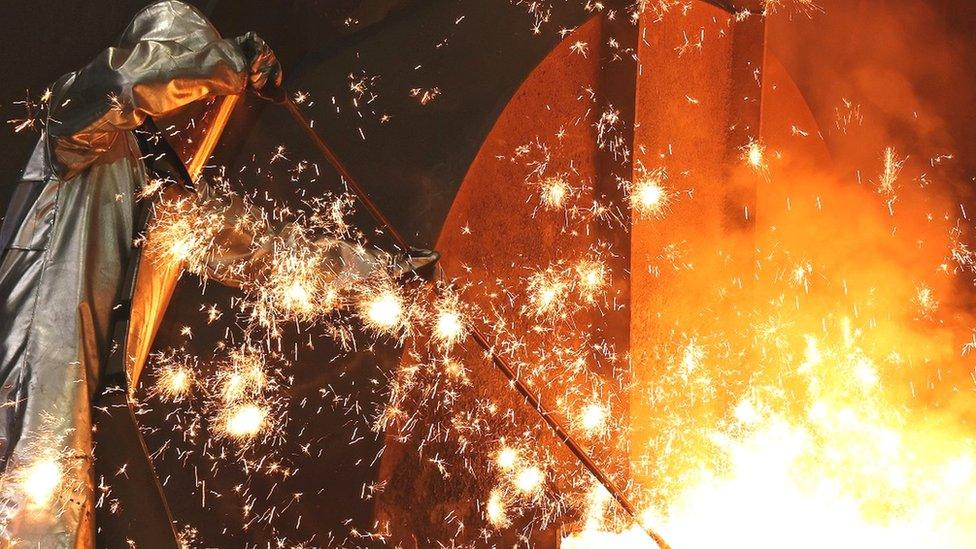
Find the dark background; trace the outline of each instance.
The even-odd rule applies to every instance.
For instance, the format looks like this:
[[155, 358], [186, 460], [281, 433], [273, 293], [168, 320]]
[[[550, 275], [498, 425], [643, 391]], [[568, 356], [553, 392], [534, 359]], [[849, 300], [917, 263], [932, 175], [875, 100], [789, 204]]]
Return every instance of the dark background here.
[[[312, 94], [307, 113], [398, 226], [419, 246], [431, 246], [467, 168], [494, 120], [520, 82], [558, 40], [558, 28], [577, 24], [587, 16], [575, 2], [561, 2], [543, 34], [533, 36], [525, 9], [501, 0], [203, 0], [192, 2], [206, 12], [226, 37], [256, 30], [276, 49], [285, 69], [287, 86]], [[177, 443], [161, 452], [158, 464], [178, 520], [198, 528], [201, 547], [263, 546], [275, 537], [320, 546], [372, 543], [349, 532], [371, 530], [371, 504], [362, 487], [375, 480], [375, 458], [382, 445], [367, 429], [361, 412], [348, 410], [357, 401], [366, 411], [381, 398], [377, 392], [399, 356], [394, 346], [378, 344], [352, 358], [342, 356], [317, 334], [299, 334], [289, 344], [315, 341], [315, 351], [303, 350], [292, 366], [291, 422], [305, 426], [284, 448], [267, 450], [271, 456], [300, 473], [288, 478], [264, 472], [246, 475], [236, 459], [177, 453], [200, 446]], [[970, 194], [976, 122], [971, 69], [976, 53], [976, 3], [967, 0], [883, 1], [822, 1], [829, 15], [800, 20], [789, 31], [771, 32], [770, 38], [826, 128], [842, 88], [834, 84], [830, 96], [818, 92], [823, 81], [844, 82], [850, 66], [871, 58], [918, 78], [919, 100], [942, 115], [962, 162], [958, 194]], [[6, 119], [21, 118], [24, 110], [13, 102], [39, 94], [60, 75], [79, 67], [115, 40], [132, 15], [148, 2], [141, 0], [7, 1], [0, 13], [1, 111]], [[298, 188], [312, 195], [336, 189], [337, 179], [314, 154], [283, 111], [250, 99], [234, 119], [216, 155], [243, 189], [260, 189], [288, 201]], [[184, 277], [155, 348], [183, 347], [205, 358], [230, 325], [230, 318], [207, 327], [198, 311], [203, 303], [227, 304], [234, 292], [211, 285], [202, 298], [197, 279]], [[919, 34], [910, 16], [892, 19], [884, 36], [859, 31], [858, 24], [891, 7], [903, 13], [924, 5], [926, 33], [945, 43], [912, 59], [884, 57], [882, 45], [902, 46], [902, 37]], [[36, 138], [29, 130], [16, 135], [11, 127], [0, 132], [0, 207], [4, 205], [14, 182]], [[172, 438], [173, 407], [154, 404], [143, 418], [154, 450]], [[349, 77], [378, 77], [370, 87], [376, 97], [355, 107]], [[303, 160], [320, 163], [323, 175], [291, 181], [287, 170]], [[409, 94], [412, 88], [440, 88], [441, 95], [425, 107]], [[288, 161], [268, 170], [267, 161], [278, 144], [287, 146]], [[257, 516], [274, 507], [278, 532]], [[914, 69], [927, 63], [951, 68], [925, 75]], [[194, 328], [192, 340], [179, 333], [185, 324]], [[254, 504], [251, 517], [241, 513], [245, 504]], [[308, 454], [292, 455], [299, 446], [309, 447]], [[833, 64], [823, 61], [830, 48]]]

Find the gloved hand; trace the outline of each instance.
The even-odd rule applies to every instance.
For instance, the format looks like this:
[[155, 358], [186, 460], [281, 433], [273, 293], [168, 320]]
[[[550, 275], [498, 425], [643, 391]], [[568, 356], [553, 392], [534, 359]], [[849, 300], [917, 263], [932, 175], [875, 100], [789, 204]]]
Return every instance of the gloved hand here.
[[283, 73], [279, 62], [275, 54], [268, 44], [254, 32], [250, 32], [238, 38], [241, 48], [249, 67], [248, 84], [249, 89], [261, 98], [278, 103], [285, 101], [287, 97], [285, 91], [281, 86], [283, 79]]
[[437, 278], [437, 264], [440, 258], [440, 254], [436, 251], [416, 248], [412, 248], [409, 252], [401, 256], [394, 264], [394, 271], [397, 277], [404, 279], [412, 277], [416, 277], [429, 282], [434, 282]]

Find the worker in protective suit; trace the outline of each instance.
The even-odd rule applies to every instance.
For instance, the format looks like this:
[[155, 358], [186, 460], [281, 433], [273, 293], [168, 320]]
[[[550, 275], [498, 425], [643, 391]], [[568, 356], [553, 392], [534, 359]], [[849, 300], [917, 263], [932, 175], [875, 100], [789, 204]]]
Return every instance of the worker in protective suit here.
[[[182, 161], [166, 141], [153, 134], [153, 119], [215, 97], [252, 91], [262, 96], [280, 93], [281, 71], [273, 51], [254, 33], [225, 40], [196, 8], [171, 0], [147, 6], [132, 20], [117, 46], [108, 48], [82, 69], [65, 75], [52, 86], [44, 129], [17, 187], [0, 232], [0, 506], [0, 546], [63, 548], [94, 546], [91, 403], [101, 383], [115, 369], [129, 375], [130, 391], [146, 354], [130, 350], [134, 334], [142, 334], [141, 346], [147, 350], [166, 303], [152, 300], [154, 280], [143, 282], [153, 263], [144, 249], [134, 244], [145, 229], [147, 207], [139, 198], [148, 181], [165, 181], [169, 191], [213, 203], [215, 191], [204, 181], [191, 181]], [[240, 282], [218, 266], [232, 264], [260, 270], [260, 256], [267, 252], [268, 235], [247, 234], [234, 228], [236, 203], [227, 203], [224, 218], [228, 227], [204, 268], [211, 277], [232, 284]], [[331, 242], [331, 269], [338, 274], [351, 270], [366, 272], [381, 266], [383, 259], [344, 242]], [[396, 261], [404, 269], [422, 268], [436, 261], [435, 252], [414, 254]]]

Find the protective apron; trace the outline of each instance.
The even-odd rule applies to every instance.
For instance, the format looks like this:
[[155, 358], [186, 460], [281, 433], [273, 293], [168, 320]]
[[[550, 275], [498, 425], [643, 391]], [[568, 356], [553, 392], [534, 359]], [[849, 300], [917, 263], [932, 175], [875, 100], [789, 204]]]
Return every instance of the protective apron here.
[[[165, 157], [167, 150], [143, 151], [152, 140], [138, 135], [149, 119], [168, 115], [193, 103], [259, 88], [278, 65], [268, 47], [253, 33], [225, 40], [196, 9], [177, 1], [163, 1], [147, 7], [132, 20], [117, 47], [108, 48], [81, 70], [64, 75], [51, 89], [48, 111], [40, 138], [18, 184], [0, 232], [0, 473], [0, 546], [61, 548], [94, 547], [91, 403], [114, 353], [120, 354], [133, 391], [168, 299], [159, 290], [173, 284], [153, 275], [154, 258], [134, 244], [140, 233], [140, 190], [156, 176], [146, 164]], [[227, 205], [220, 252], [211, 257], [213, 278], [233, 285], [239, 280], [221, 280], [219, 265], [251, 261], [268, 252], [267, 242], [276, 235], [250, 235], [235, 229], [234, 204]], [[187, 182], [174, 182], [163, 192], [213, 201], [214, 190], [201, 179], [191, 189]], [[348, 245], [337, 247], [335, 269], [368, 270], [376, 266], [366, 258], [359, 262]], [[122, 325], [124, 335], [112, 337]], [[179, 276], [171, 268], [166, 276]]]

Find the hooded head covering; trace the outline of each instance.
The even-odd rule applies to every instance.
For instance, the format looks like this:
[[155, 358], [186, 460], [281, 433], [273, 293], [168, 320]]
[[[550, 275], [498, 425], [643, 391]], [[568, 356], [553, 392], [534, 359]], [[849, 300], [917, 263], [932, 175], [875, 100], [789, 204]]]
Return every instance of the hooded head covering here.
[[194, 7], [177, 0], [165, 0], [150, 5], [140, 11], [132, 20], [120, 38], [119, 47], [130, 50], [141, 41], [177, 42], [191, 51], [198, 51], [208, 44], [221, 39], [220, 34], [204, 15]]
[[[222, 39], [220, 34], [212, 23], [196, 8], [178, 0], [164, 0], [152, 4], [144, 8], [135, 15], [123, 33], [118, 44], [120, 48], [130, 50], [145, 41], [176, 43], [190, 51], [200, 51], [209, 45]], [[162, 127], [173, 125], [185, 129], [177, 135], [170, 135], [167, 139], [180, 156], [185, 160], [192, 156], [193, 143], [205, 133], [208, 127], [206, 121], [215, 109], [212, 100], [192, 103], [157, 117], [157, 126]], [[188, 120], [194, 120], [194, 124], [189, 124]]]

